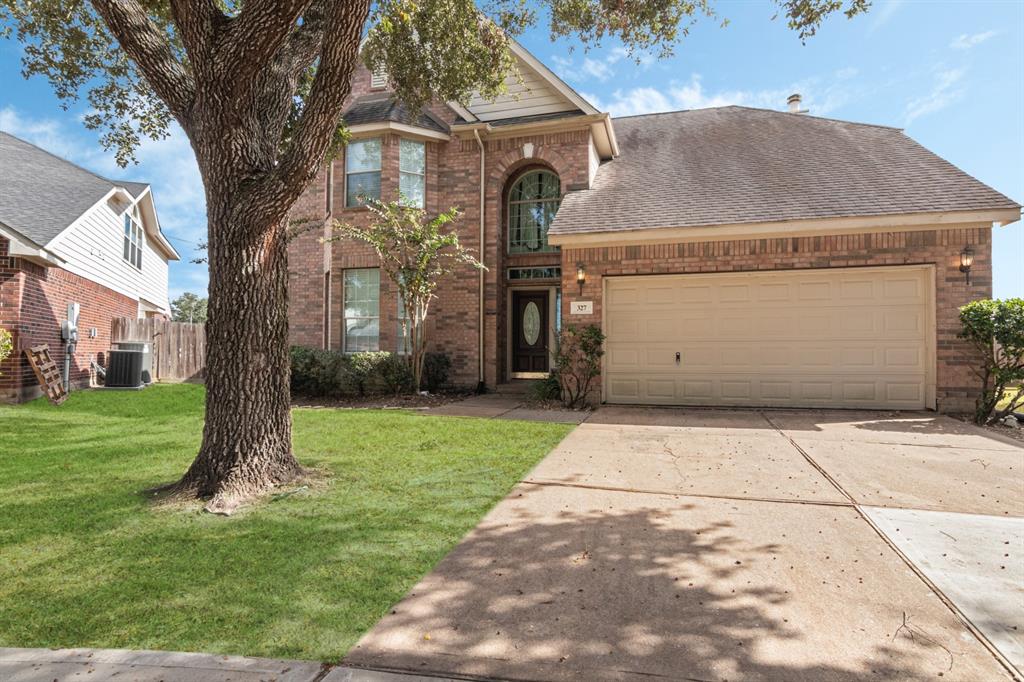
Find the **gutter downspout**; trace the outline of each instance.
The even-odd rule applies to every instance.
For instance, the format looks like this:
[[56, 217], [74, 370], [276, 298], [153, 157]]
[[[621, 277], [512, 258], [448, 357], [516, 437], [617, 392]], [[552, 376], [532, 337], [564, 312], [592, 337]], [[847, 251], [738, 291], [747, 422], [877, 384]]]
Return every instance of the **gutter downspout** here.
[[[479, 291], [478, 344], [478, 381], [477, 392], [482, 393], [485, 389], [484, 351], [485, 297], [485, 268], [481, 267], [479, 271], [479, 278], [478, 287]], [[479, 134], [479, 130], [475, 127], [473, 131], [479, 150], [480, 160], [479, 171], [480, 175], [479, 184], [479, 237], [480, 253], [479, 261], [483, 266], [485, 257], [485, 175], [485, 147]]]

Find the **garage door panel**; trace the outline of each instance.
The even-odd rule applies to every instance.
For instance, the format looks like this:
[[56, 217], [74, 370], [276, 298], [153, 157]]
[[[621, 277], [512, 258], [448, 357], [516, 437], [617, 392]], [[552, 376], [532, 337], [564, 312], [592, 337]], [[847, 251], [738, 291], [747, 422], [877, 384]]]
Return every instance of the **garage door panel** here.
[[[621, 285], [640, 303], [607, 312], [606, 399], [611, 402], [647, 402], [655, 404], [808, 406], [917, 409], [924, 406], [931, 377], [928, 326], [931, 320], [928, 270], [916, 266], [899, 272], [876, 269], [837, 269], [829, 271], [635, 277], [620, 281], [609, 277], [606, 283], [610, 295]], [[653, 293], [644, 292], [647, 281]]]

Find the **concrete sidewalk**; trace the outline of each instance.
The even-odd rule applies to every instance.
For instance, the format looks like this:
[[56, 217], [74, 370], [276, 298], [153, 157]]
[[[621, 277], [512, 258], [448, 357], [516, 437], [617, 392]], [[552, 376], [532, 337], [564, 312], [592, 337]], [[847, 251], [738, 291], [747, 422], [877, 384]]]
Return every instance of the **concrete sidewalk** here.
[[0, 682], [53, 682], [123, 680], [127, 682], [449, 682], [447, 678], [430, 677], [365, 670], [343, 666], [331, 668], [319, 662], [254, 658], [195, 653], [149, 651], [81, 649], [34, 649], [0, 648]]

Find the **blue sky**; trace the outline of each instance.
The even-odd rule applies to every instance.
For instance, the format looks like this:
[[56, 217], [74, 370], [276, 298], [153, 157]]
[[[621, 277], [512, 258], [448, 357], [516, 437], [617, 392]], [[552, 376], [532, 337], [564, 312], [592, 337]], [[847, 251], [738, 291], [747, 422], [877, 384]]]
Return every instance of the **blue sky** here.
[[[776, 7], [768, 2], [718, 2], [719, 14], [730, 22], [726, 29], [707, 19], [694, 27], [670, 59], [630, 61], [615, 44], [585, 53], [571, 41], [550, 42], [546, 30], [533, 30], [520, 41], [599, 108], [620, 115], [733, 104], [784, 109], [787, 94], [800, 91], [811, 114], [900, 127], [920, 143], [1018, 202], [1024, 201], [1024, 41], [1024, 2], [913, 2], [878, 1], [868, 14], [849, 21], [842, 17], [831, 18], [804, 46], [782, 20], [770, 21]], [[0, 43], [0, 68], [4, 86], [0, 96], [0, 127], [109, 177], [152, 182], [163, 227], [184, 258], [171, 268], [171, 292], [206, 292], [206, 268], [186, 262], [205, 235], [203, 192], [187, 140], [178, 130], [167, 140], [142, 146], [138, 165], [121, 170], [80, 123], [85, 103], [62, 112], [46, 81], [21, 79], [18, 46], [12, 42]], [[994, 231], [994, 292], [997, 297], [1024, 296], [1024, 230], [1020, 222]]]

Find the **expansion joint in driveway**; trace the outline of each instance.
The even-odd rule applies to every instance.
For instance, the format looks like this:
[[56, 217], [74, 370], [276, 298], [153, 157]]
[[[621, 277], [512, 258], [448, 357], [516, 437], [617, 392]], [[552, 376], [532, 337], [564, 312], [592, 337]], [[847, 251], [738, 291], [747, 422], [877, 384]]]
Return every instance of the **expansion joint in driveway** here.
[[850, 508], [856, 506], [851, 502], [840, 502], [821, 500], [817, 501], [809, 500], [774, 498], [769, 498], [754, 496], [722, 495], [699, 493], [670, 492], [663, 490], [608, 486], [552, 481], [540, 481], [527, 478], [522, 482], [530, 485], [598, 490], [614, 492], [647, 494], [686, 498], [715, 499], [723, 500], [760, 502]]
[[1021, 679], [1020, 674], [1010, 661], [1003, 654], [938, 586], [893, 542], [861, 507], [847, 490], [821, 466], [792, 438], [763, 411], [758, 411], [768, 424], [790, 443], [805, 459], [815, 469], [835, 487], [837, 491], [849, 500], [852, 507], [857, 513], [879, 537], [904, 563], [940, 600], [993, 656], [1015, 680]]

